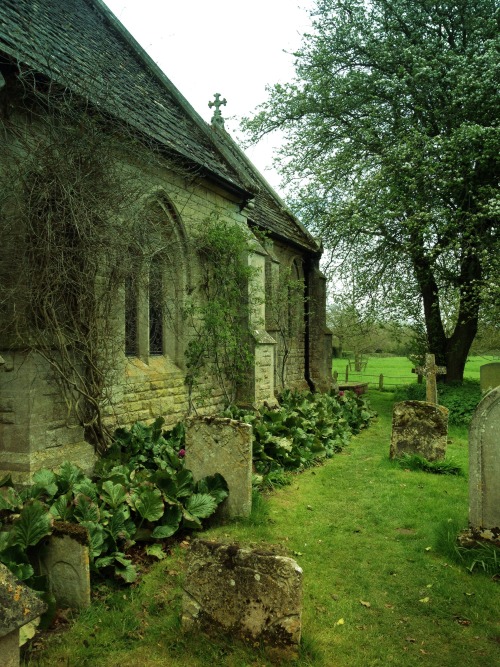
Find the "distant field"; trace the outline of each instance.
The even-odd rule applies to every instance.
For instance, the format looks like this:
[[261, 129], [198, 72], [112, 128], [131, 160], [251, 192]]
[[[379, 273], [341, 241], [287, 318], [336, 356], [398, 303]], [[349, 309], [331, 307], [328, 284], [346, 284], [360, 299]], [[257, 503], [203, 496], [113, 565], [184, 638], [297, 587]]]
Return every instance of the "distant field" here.
[[[366, 369], [361, 373], [356, 373], [349, 369], [349, 380], [357, 380], [367, 382], [378, 385], [380, 373], [384, 375], [384, 388], [398, 385], [409, 384], [417, 381], [417, 376], [411, 373], [412, 363], [405, 357], [387, 357], [374, 356], [365, 358], [367, 362]], [[493, 361], [499, 361], [499, 359], [490, 355], [469, 357], [465, 369], [465, 377], [472, 379], [479, 379], [479, 370], [480, 366]], [[340, 383], [345, 380], [346, 367], [349, 362], [347, 359], [333, 359], [333, 371], [338, 371]]]

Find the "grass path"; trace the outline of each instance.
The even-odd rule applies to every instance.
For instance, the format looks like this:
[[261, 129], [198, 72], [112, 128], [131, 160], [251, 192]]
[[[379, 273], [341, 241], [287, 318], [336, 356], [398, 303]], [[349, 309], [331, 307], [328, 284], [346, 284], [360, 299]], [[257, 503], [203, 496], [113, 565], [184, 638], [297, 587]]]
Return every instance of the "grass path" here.
[[[296, 665], [320, 667], [368, 667], [378, 665], [449, 667], [479, 667], [500, 665], [500, 640], [499, 585], [483, 574], [470, 574], [462, 567], [452, 563], [436, 546], [436, 534], [467, 525], [467, 479], [404, 471], [388, 459], [392, 394], [370, 392], [372, 403], [381, 416], [344, 451], [324, 465], [295, 476], [291, 485], [272, 494], [267, 503], [267, 512], [250, 520], [208, 530], [204, 537], [234, 541], [285, 545], [304, 570], [303, 653]], [[183, 636], [179, 629], [180, 577], [184, 552], [180, 548], [174, 558], [161, 562], [144, 577], [142, 585], [86, 611], [60, 644], [49, 651], [37, 665], [131, 667], [135, 665], [185, 667], [262, 667], [269, 664], [263, 655], [225, 642], [211, 642], [192, 636]], [[467, 459], [467, 443], [465, 430], [451, 431], [450, 455], [464, 466]]]
[[[303, 658], [302, 664], [342, 667], [394, 664], [400, 666], [422, 664], [441, 666], [500, 664], [500, 645], [494, 639], [500, 637], [499, 586], [483, 575], [471, 575], [435, 551], [436, 532], [467, 524], [468, 496], [466, 479], [404, 471], [388, 460], [392, 394], [371, 392], [372, 404], [382, 414], [370, 428], [355, 438], [350, 447], [323, 467], [312, 469], [295, 477], [293, 485], [276, 493], [271, 500], [270, 524], [257, 531], [256, 537], [286, 544], [304, 570], [304, 643], [309, 655]], [[467, 444], [464, 431], [452, 431], [450, 455], [464, 465], [467, 458]]]

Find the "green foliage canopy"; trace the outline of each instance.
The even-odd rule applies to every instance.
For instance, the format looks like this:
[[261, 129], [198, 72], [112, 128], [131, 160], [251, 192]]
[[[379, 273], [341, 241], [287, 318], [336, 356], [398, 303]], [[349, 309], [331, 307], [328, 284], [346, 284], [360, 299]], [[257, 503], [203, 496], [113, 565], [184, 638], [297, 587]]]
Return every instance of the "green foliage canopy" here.
[[[383, 299], [383, 305], [416, 313], [423, 307], [429, 347], [448, 368], [448, 380], [461, 380], [467, 354], [475, 335], [481, 307], [498, 300], [500, 198], [498, 192], [500, 135], [498, 126], [500, 66], [500, 11], [497, 0], [448, 0], [437, 3], [430, 0], [317, 0], [311, 33], [304, 36], [303, 46], [296, 54], [296, 78], [292, 83], [269, 88], [269, 98], [251, 120], [243, 122], [253, 140], [278, 129], [284, 132], [285, 141], [277, 163], [290, 184], [294, 208], [311, 229], [322, 236], [327, 247], [353, 272], [364, 294]], [[450, 321], [448, 304], [455, 304]]]

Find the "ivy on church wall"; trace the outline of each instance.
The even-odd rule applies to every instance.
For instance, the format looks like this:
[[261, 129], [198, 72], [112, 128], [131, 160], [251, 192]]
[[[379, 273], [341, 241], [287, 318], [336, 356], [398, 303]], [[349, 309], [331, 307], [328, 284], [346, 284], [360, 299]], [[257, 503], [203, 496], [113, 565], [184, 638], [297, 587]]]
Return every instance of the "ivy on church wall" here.
[[[233, 222], [214, 214], [207, 218], [196, 234], [194, 242], [200, 261], [201, 272], [197, 289], [185, 306], [185, 314], [191, 325], [191, 333], [186, 350], [186, 384], [192, 409], [196, 407], [194, 400], [194, 390], [205, 375], [214, 378], [222, 391], [226, 405], [234, 403], [249, 374], [253, 361], [249, 339], [248, 323], [251, 305], [248, 298], [251, 283], [255, 276], [255, 270], [248, 264], [247, 257], [250, 250], [250, 243], [247, 231]], [[201, 404], [206, 397], [198, 392], [197, 399]]]

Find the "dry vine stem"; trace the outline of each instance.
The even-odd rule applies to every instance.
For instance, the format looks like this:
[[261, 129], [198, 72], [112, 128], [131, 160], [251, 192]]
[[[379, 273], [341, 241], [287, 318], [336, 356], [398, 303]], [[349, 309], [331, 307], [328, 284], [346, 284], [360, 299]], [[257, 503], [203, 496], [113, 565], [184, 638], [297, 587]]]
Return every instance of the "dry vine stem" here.
[[[49, 364], [51, 380], [60, 388], [67, 406], [68, 424], [74, 416], [85, 428], [87, 437], [100, 451], [108, 444], [110, 435], [103, 419], [103, 409], [110, 406], [117, 359], [124, 349], [124, 334], [117, 315], [128, 276], [141, 276], [141, 265], [151, 260], [144, 239], [152, 236], [147, 217], [140, 214], [138, 204], [141, 185], [126, 166], [140, 158], [163, 163], [190, 179], [195, 175], [164, 156], [149, 143], [146, 149], [126, 126], [99, 113], [82, 99], [42, 81], [30, 72], [17, 73], [0, 94], [0, 130], [5, 158], [0, 165], [0, 179], [5, 186], [0, 197], [1, 254], [0, 259], [0, 313], [0, 341], [5, 349], [18, 349], [39, 355]], [[15, 94], [24, 111], [11, 118], [9, 108]]]

